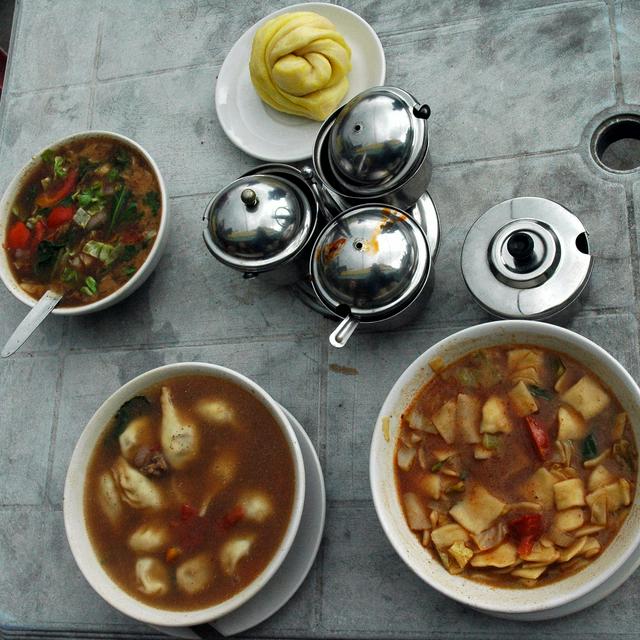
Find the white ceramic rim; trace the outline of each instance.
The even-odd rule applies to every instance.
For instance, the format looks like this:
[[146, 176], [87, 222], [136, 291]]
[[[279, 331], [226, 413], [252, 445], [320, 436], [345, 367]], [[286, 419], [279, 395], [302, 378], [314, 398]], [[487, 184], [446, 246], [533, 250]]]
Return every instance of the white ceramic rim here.
[[[161, 216], [157, 235], [151, 251], [140, 268], [125, 284], [108, 296], [95, 302], [86, 305], [70, 307], [57, 307], [51, 312], [56, 315], [69, 316], [82, 315], [102, 310], [122, 300], [135, 291], [149, 276], [157, 264], [166, 245], [169, 216], [166, 187], [158, 166], [148, 152], [138, 143], [124, 135], [104, 130], [88, 130], [71, 134], [42, 148], [14, 177], [5, 191], [0, 202], [0, 244], [4, 243], [12, 203], [25, 180], [34, 168], [40, 164], [42, 153], [49, 149], [55, 150], [74, 141], [97, 137], [107, 138], [118, 141], [135, 149], [149, 164], [158, 182], [161, 200]], [[35, 305], [37, 300], [28, 295], [18, 284], [11, 271], [5, 249], [0, 250], [0, 277], [9, 291], [20, 301], [31, 307]]]
[[[229, 368], [208, 363], [188, 362], [165, 365], [143, 373], [125, 384], [105, 400], [86, 425], [77, 443], [70, 461], [65, 481], [63, 509], [66, 534], [75, 561], [92, 588], [112, 606], [130, 617], [149, 624], [171, 627], [186, 627], [212, 621], [229, 613], [244, 604], [268, 582], [283, 562], [292, 544], [300, 524], [305, 494], [305, 472], [301, 449], [291, 423], [279, 405], [264, 389], [247, 377]], [[295, 488], [292, 508], [291, 519], [276, 553], [261, 573], [241, 591], [229, 599], [204, 609], [185, 611], [172, 611], [149, 606], [129, 595], [118, 586], [101, 567], [89, 538], [84, 519], [84, 479], [95, 445], [104, 431], [105, 426], [120, 405], [139, 392], [164, 380], [185, 375], [207, 375], [232, 381], [251, 393], [266, 407], [279, 425], [288, 444], [292, 456], [295, 476]]]
[[[227, 60], [234, 52], [234, 48], [241, 39], [253, 34], [264, 22], [281, 14], [304, 10], [311, 11], [323, 6], [349, 14], [359, 22], [370, 33], [372, 41], [376, 46], [380, 59], [380, 73], [381, 81], [377, 84], [384, 85], [386, 74], [386, 60], [383, 46], [377, 33], [367, 21], [355, 12], [343, 6], [324, 2], [312, 2], [308, 3], [299, 3], [276, 10], [272, 12], [255, 23], [240, 36], [225, 58], [218, 74], [218, 78], [223, 74]], [[220, 113], [222, 106], [218, 100], [216, 91], [215, 105], [217, 118], [225, 133], [235, 146], [256, 159], [268, 162], [282, 162], [287, 163], [307, 160], [312, 156], [313, 148], [307, 153], [299, 154], [292, 150], [291, 155], [287, 158], [267, 156], [256, 152], [246, 145], [246, 140], [239, 138], [229, 127], [225, 126], [226, 120], [225, 115]], [[318, 131], [323, 123], [318, 122]]]
[[[434, 375], [427, 362], [438, 356], [443, 356], [446, 362], [454, 362], [464, 354], [484, 346], [504, 344], [530, 344], [550, 347], [586, 364], [616, 392], [616, 396], [629, 416], [637, 441], [640, 441], [640, 388], [622, 365], [606, 351], [588, 339], [570, 330], [550, 324], [525, 320], [506, 320], [485, 323], [462, 330], [438, 342], [418, 357], [402, 374], [386, 397], [377, 419], [372, 439], [370, 457], [370, 481], [375, 509], [385, 534], [398, 554], [411, 570], [428, 584], [450, 598], [487, 613], [504, 614], [525, 614], [557, 608], [581, 598], [609, 580], [618, 569], [624, 565], [640, 545], [640, 490], [636, 487], [635, 499], [627, 519], [615, 538], [602, 554], [582, 570], [559, 581], [533, 589], [500, 588], [451, 575], [422, 547], [413, 533], [409, 530], [399, 505], [393, 467], [393, 454], [389, 461], [388, 446], [396, 447], [394, 429], [390, 424], [390, 443], [384, 440], [382, 422], [384, 417], [391, 417], [390, 423], [399, 420], [399, 415], [418, 389]], [[383, 486], [390, 473], [392, 479], [396, 513], [391, 514]], [[412, 555], [418, 548], [421, 552], [419, 564]], [[582, 352], [577, 356], [572, 349], [577, 349]], [[453, 352], [447, 360], [447, 350]]]

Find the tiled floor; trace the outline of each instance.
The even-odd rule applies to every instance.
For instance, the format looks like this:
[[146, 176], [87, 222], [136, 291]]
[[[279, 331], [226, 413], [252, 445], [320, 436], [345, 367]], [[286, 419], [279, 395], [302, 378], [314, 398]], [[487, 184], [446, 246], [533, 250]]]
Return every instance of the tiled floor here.
[[[433, 0], [413, 4], [398, 0], [352, 0], [344, 3], [371, 22], [385, 46], [389, 83], [402, 86], [432, 106], [431, 147], [435, 165], [430, 190], [442, 219], [442, 244], [436, 267], [436, 287], [425, 313], [411, 325], [395, 333], [358, 333], [343, 351], [330, 350], [327, 339], [332, 323], [307, 310], [288, 290], [258, 280], [246, 281], [216, 263], [203, 247], [201, 214], [212, 193], [257, 162], [238, 151], [221, 132], [213, 109], [216, 74], [233, 41], [260, 16], [288, 3], [278, 0], [231, 3], [220, 0], [140, 2], [97, 0], [89, 12], [85, 0], [27, 0], [18, 3], [10, 73], [0, 115], [0, 190], [32, 153], [64, 134], [87, 127], [113, 129], [136, 138], [157, 159], [169, 188], [173, 230], [166, 253], [147, 286], [127, 301], [98, 315], [74, 319], [50, 318], [15, 358], [0, 362], [0, 427], [5, 443], [0, 453], [0, 629], [9, 636], [139, 637], [152, 631], [119, 615], [94, 594], [76, 568], [64, 538], [61, 505], [66, 466], [78, 435], [98, 404], [125, 380], [162, 363], [190, 360], [218, 362], [252, 376], [299, 418], [318, 450], [325, 474], [329, 504], [325, 537], [314, 569], [295, 598], [269, 621], [246, 634], [252, 638], [400, 638], [485, 639], [521, 637], [534, 640], [565, 638], [637, 640], [640, 573], [600, 604], [567, 619], [532, 625], [498, 620], [473, 612], [427, 588], [399, 561], [383, 535], [370, 500], [367, 469], [371, 430], [382, 399], [401, 371], [421, 352], [452, 331], [489, 319], [471, 301], [460, 275], [459, 254], [466, 231], [479, 214], [504, 198], [533, 194], [558, 200], [579, 216], [587, 227], [596, 261], [591, 285], [570, 327], [603, 345], [639, 378], [640, 251], [636, 217], [640, 207], [640, 173], [614, 177], [597, 167], [587, 153], [589, 134], [604, 117], [623, 111], [640, 112], [640, 4], [611, 0]], [[0, 292], [0, 343], [5, 340], [26, 311], [4, 288]], [[339, 366], [357, 369], [357, 375], [345, 376]]]

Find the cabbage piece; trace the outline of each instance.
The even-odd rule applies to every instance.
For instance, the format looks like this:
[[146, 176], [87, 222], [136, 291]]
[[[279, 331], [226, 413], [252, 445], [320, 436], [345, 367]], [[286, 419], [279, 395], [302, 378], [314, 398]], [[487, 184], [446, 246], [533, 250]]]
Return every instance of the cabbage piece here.
[[610, 397], [594, 379], [588, 376], [584, 376], [561, 396], [562, 401], [570, 405], [575, 409], [587, 420], [592, 418], [597, 415], [609, 405], [610, 401]]
[[510, 433], [513, 428], [509, 419], [506, 405], [503, 399], [495, 395], [488, 398], [482, 408], [482, 419], [480, 429], [480, 433]]
[[419, 497], [414, 493], [408, 492], [403, 495], [403, 501], [406, 519], [411, 530], [423, 530], [432, 528], [427, 511]]
[[219, 425], [229, 424], [233, 424], [235, 420], [235, 412], [232, 406], [226, 401], [222, 399], [203, 399], [198, 401], [195, 407], [196, 412], [205, 420]]
[[139, 448], [143, 445], [150, 446], [156, 442], [153, 431], [151, 420], [149, 416], [140, 416], [130, 421], [126, 428], [119, 436], [119, 441], [121, 453], [128, 462], [132, 463]]
[[480, 551], [485, 551], [494, 547], [501, 543], [506, 538], [507, 532], [507, 528], [505, 522], [500, 521], [490, 528], [477, 534], [472, 534], [471, 537]]
[[554, 497], [553, 486], [557, 481], [550, 472], [544, 467], [540, 467], [524, 484], [520, 494], [528, 500], [541, 504], [546, 509], [552, 509], [554, 502]]
[[590, 493], [600, 488], [616, 482], [616, 478], [604, 465], [600, 464], [594, 468], [589, 477], [587, 488]]
[[591, 510], [590, 522], [596, 525], [606, 526], [607, 522], [608, 504], [606, 487], [602, 487], [594, 492], [587, 495], [586, 497], [586, 501]]
[[128, 542], [129, 547], [136, 552], [141, 553], [154, 553], [160, 551], [168, 545], [170, 537], [169, 531], [167, 527], [160, 523], [144, 523], [137, 528], [130, 536]]
[[176, 582], [179, 589], [189, 595], [199, 593], [206, 589], [211, 584], [214, 575], [212, 559], [208, 553], [201, 553], [182, 563], [176, 570]]
[[554, 546], [545, 547], [538, 542], [536, 542], [533, 546], [530, 552], [526, 556], [522, 556], [527, 562], [531, 562], [543, 564], [550, 564], [558, 560], [560, 555]]
[[447, 550], [449, 554], [456, 562], [461, 569], [465, 567], [473, 556], [474, 555], [473, 551], [462, 542], [456, 542]]
[[[606, 497], [607, 510], [612, 513], [618, 510], [624, 506], [628, 506], [631, 501], [631, 484], [625, 479], [619, 479], [618, 481], [605, 486], [588, 495], [586, 500], [588, 505], [593, 509], [593, 505], [594, 501], [599, 500], [599, 496], [604, 494]], [[603, 524], [599, 522], [596, 524]]]
[[578, 507], [557, 511], [554, 515], [554, 526], [561, 531], [566, 532], [573, 531], [584, 525], [585, 520], [585, 515], [583, 509]]
[[114, 480], [112, 476], [109, 472], [105, 472], [100, 477], [98, 483], [98, 501], [103, 511], [113, 525], [118, 523], [122, 515], [122, 506], [119, 494]]
[[415, 405], [404, 417], [411, 429], [428, 433], [436, 434], [437, 431], [432, 421]]
[[229, 540], [223, 545], [220, 551], [220, 562], [223, 569], [227, 575], [231, 575], [235, 574], [239, 562], [244, 558], [249, 555], [254, 539], [252, 535], [239, 537]]
[[137, 587], [138, 590], [148, 595], [157, 596], [165, 595], [169, 590], [169, 575], [166, 567], [161, 561], [156, 558], [150, 557], [144, 557], [137, 560], [135, 568]]
[[239, 504], [243, 507], [244, 517], [248, 520], [260, 523], [264, 522], [273, 512], [273, 506], [271, 498], [265, 492], [258, 490], [251, 490], [243, 493], [239, 500]]
[[122, 498], [131, 508], [142, 509], [146, 508], [157, 510], [164, 506], [164, 499], [161, 490], [155, 483], [128, 464], [122, 457], [118, 457], [112, 468], [112, 472], [114, 479], [119, 487]]
[[417, 451], [416, 447], [408, 447], [403, 445], [398, 448], [397, 453], [397, 463], [399, 468], [404, 471], [409, 471], [414, 461]]
[[557, 483], [553, 486], [556, 509], [561, 510], [573, 507], [586, 505], [584, 487], [582, 480], [578, 478], [572, 478]]
[[456, 410], [456, 421], [461, 440], [465, 443], [478, 443], [481, 439], [479, 431], [481, 419], [481, 400], [475, 396], [460, 393], [457, 397]]
[[509, 350], [507, 356], [507, 364], [511, 380], [516, 383], [521, 381], [525, 383], [540, 386], [541, 384], [541, 373], [544, 369], [544, 356], [542, 352], [525, 348]]
[[431, 533], [431, 540], [438, 549], [444, 549], [448, 548], [457, 542], [467, 542], [469, 539], [469, 534], [464, 528], [457, 524], [452, 523], [441, 526], [435, 529]]
[[490, 550], [475, 554], [470, 561], [471, 566], [478, 568], [481, 567], [491, 567], [504, 568], [516, 564], [519, 560], [516, 547], [510, 542], [505, 542]]
[[177, 469], [182, 469], [197, 457], [198, 451], [198, 434], [195, 425], [184, 423], [179, 416], [173, 402], [169, 388], [162, 386], [161, 397], [162, 416], [161, 435], [161, 442], [164, 454], [171, 466]]
[[463, 500], [450, 509], [449, 514], [460, 524], [472, 533], [478, 534], [490, 527], [495, 519], [500, 516], [505, 506], [505, 503], [492, 495], [483, 486], [477, 485], [467, 492]]
[[439, 474], [427, 473], [422, 476], [419, 482], [420, 487], [426, 495], [435, 500], [439, 500], [441, 495], [442, 486], [441, 477]]
[[437, 413], [432, 416], [432, 420], [438, 432], [448, 445], [455, 441], [456, 433], [456, 403], [454, 400], [450, 400], [441, 407]]
[[524, 417], [529, 415], [538, 411], [538, 406], [533, 396], [526, 385], [523, 381], [519, 381], [508, 393], [508, 397], [512, 407], [517, 416]]
[[586, 422], [582, 416], [576, 411], [570, 408], [561, 406], [558, 410], [558, 424], [559, 426], [557, 439], [560, 441], [573, 440], [580, 440], [586, 437], [587, 433], [587, 427]]

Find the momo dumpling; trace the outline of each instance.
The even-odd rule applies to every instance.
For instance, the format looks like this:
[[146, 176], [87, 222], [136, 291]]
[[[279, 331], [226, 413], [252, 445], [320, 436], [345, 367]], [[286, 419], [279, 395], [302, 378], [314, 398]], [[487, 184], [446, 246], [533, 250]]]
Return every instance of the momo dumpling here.
[[213, 480], [224, 484], [231, 482], [235, 477], [238, 464], [238, 457], [232, 450], [227, 450], [218, 454], [215, 458], [211, 466], [211, 476]]
[[240, 561], [249, 554], [254, 540], [254, 536], [246, 536], [244, 537], [238, 537], [230, 540], [223, 545], [220, 551], [220, 560], [222, 568], [227, 575], [233, 575], [236, 571], [237, 566]]
[[149, 557], [145, 557], [137, 560], [135, 567], [136, 581], [138, 590], [148, 595], [159, 596], [165, 595], [169, 590], [169, 578], [168, 571], [164, 564], [158, 559]]
[[162, 493], [159, 488], [154, 482], [129, 465], [122, 457], [118, 457], [112, 468], [113, 477], [119, 487], [122, 498], [129, 506], [138, 509], [150, 508], [156, 510], [161, 508], [164, 502]]
[[204, 419], [210, 422], [221, 425], [234, 423], [235, 417], [235, 412], [232, 406], [224, 400], [220, 399], [205, 399], [198, 402], [196, 406], [197, 413]]
[[176, 469], [182, 469], [196, 457], [198, 452], [198, 435], [195, 425], [185, 423], [178, 414], [172, 399], [170, 389], [162, 386], [161, 399], [162, 414], [161, 441], [163, 451], [170, 465]]
[[123, 432], [119, 437], [120, 450], [125, 459], [129, 462], [133, 462], [137, 452], [143, 446], [151, 446], [154, 442], [153, 428], [149, 416], [140, 416], [131, 421]]
[[176, 572], [176, 581], [179, 588], [186, 593], [191, 594], [199, 593], [209, 586], [213, 578], [213, 569], [210, 556], [206, 553], [202, 553], [186, 561], [179, 566]]
[[98, 489], [98, 499], [101, 507], [105, 514], [113, 525], [117, 524], [122, 515], [122, 505], [118, 491], [112, 475], [106, 472], [99, 478]]
[[269, 496], [261, 491], [255, 490], [244, 493], [240, 499], [239, 504], [242, 506], [245, 518], [255, 522], [261, 523], [272, 514], [273, 510], [272, 502]]
[[169, 532], [167, 527], [158, 523], [145, 523], [138, 527], [130, 536], [128, 542], [130, 548], [139, 553], [154, 553], [161, 550], [167, 546], [170, 538]]

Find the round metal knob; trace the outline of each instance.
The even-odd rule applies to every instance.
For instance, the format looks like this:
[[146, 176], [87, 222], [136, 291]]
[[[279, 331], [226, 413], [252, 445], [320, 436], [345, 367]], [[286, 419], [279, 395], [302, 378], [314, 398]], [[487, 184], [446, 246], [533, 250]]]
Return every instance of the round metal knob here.
[[257, 195], [253, 189], [248, 188], [241, 191], [241, 199], [245, 206], [250, 207], [255, 207], [259, 201]]
[[507, 242], [507, 249], [517, 265], [523, 265], [528, 263], [532, 259], [534, 248], [534, 240], [528, 233], [522, 232], [516, 232], [510, 236]]

